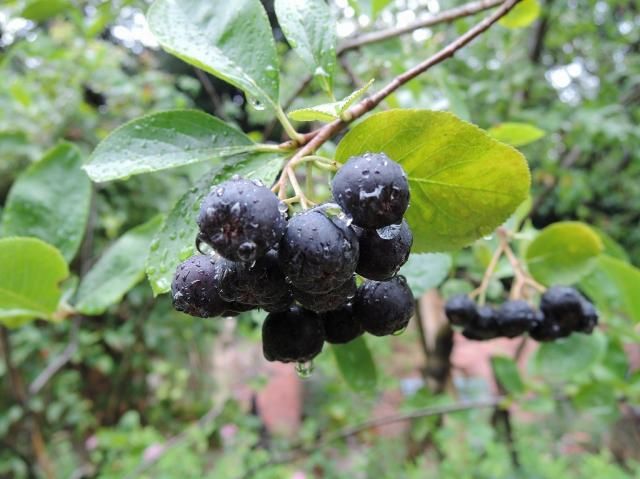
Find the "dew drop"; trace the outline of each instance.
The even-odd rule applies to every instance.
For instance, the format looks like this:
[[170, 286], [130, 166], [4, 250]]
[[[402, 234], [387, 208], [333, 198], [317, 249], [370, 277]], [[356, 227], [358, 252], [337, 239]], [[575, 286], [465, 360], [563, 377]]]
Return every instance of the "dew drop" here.
[[288, 212], [288, 208], [289, 209], [287, 204], [281, 201], [280, 203], [279, 201], [278, 208], [279, 212], [284, 215], [285, 214]]
[[376, 231], [378, 235], [381, 239], [388, 240], [394, 239], [400, 232], [401, 228], [401, 224], [393, 224], [377, 229]]
[[265, 108], [264, 104], [257, 99], [252, 97], [249, 97], [249, 104], [256, 110], [261, 111], [265, 109]]
[[494, 235], [492, 234], [487, 235], [483, 236], [483, 239], [489, 241], [493, 239], [494, 237]]
[[160, 245], [160, 241], [157, 238], [153, 240], [150, 245], [150, 250], [153, 251], [157, 251]]
[[255, 260], [257, 252], [257, 245], [252, 241], [248, 241], [243, 243], [238, 247], [237, 254], [239, 259], [245, 262], [251, 262]]
[[313, 361], [307, 361], [305, 362], [297, 362], [295, 366], [295, 371], [299, 377], [305, 379], [310, 377], [314, 369]]

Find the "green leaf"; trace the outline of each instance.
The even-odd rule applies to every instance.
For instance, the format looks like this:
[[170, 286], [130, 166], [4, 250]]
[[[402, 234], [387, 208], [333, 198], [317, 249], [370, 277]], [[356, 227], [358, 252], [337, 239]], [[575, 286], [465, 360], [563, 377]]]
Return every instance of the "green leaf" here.
[[19, 16], [36, 22], [42, 22], [63, 12], [71, 6], [71, 2], [68, 0], [30, 0], [19, 15]]
[[448, 254], [436, 253], [428, 253], [422, 254], [416, 253], [410, 255], [409, 259], [405, 265], [400, 270], [399, 274], [405, 276], [410, 287], [413, 293], [414, 297], [420, 297], [428, 290], [439, 286], [447, 277], [452, 264], [451, 258]]
[[311, 74], [319, 77], [321, 85], [325, 91], [331, 92], [333, 83], [336, 61], [336, 45], [335, 22], [331, 15], [330, 9], [325, 0], [275, 0], [274, 5], [279, 24], [290, 45], [302, 59], [308, 68]]
[[119, 302], [127, 292], [143, 279], [145, 263], [152, 238], [159, 228], [161, 223], [161, 216], [156, 216], [147, 222], [128, 231], [111, 246], [105, 252], [82, 280], [78, 289], [75, 308], [81, 313], [89, 315], [100, 315], [111, 305]]
[[302, 122], [313, 121], [331, 122], [339, 117], [339, 102], [335, 102], [331, 103], [327, 103], [305, 108], [294, 110], [288, 113], [288, 117], [293, 120]]
[[377, 370], [371, 353], [363, 336], [361, 336], [346, 344], [341, 344], [331, 345], [331, 349], [333, 353], [342, 376], [351, 388], [356, 391], [371, 392], [375, 391], [377, 382]]
[[61, 281], [67, 277], [69, 273], [65, 259], [56, 248], [36, 238], [12, 237], [0, 239], [0, 324], [11, 327], [15, 327], [35, 318], [52, 320], [57, 309], [62, 293], [60, 286]]
[[505, 356], [493, 356], [491, 359], [491, 364], [494, 375], [499, 384], [509, 393], [514, 394], [519, 394], [524, 392], [524, 387], [517, 364], [512, 358]]
[[37, 237], [58, 248], [68, 262], [73, 259], [81, 243], [86, 227], [91, 199], [91, 183], [82, 169], [82, 156], [78, 148], [68, 143], [61, 143], [48, 152], [42, 159], [25, 170], [14, 183], [8, 196], [1, 226], [3, 236], [26, 236]]
[[411, 190], [411, 204], [406, 215], [414, 235], [413, 252], [449, 251], [462, 247], [491, 232], [508, 218], [529, 193], [530, 173], [525, 159], [517, 150], [492, 138], [479, 128], [456, 117], [452, 113], [423, 110], [390, 110], [370, 116], [347, 133], [338, 146], [335, 159], [342, 164], [352, 156], [370, 152], [384, 152], [392, 159], [400, 163], [407, 173]]
[[92, 154], [85, 168], [89, 176], [95, 181], [105, 181], [128, 177], [132, 175], [182, 166], [207, 160], [212, 160], [248, 151], [254, 148], [254, 144], [247, 136], [216, 118], [196, 110], [177, 110], [151, 114], [134, 120], [116, 129], [99, 144]]
[[558, 222], [543, 229], [540, 233], [529, 245], [526, 252], [526, 259], [529, 271], [535, 279], [546, 285], [557, 284], [571, 285], [577, 282], [594, 268], [597, 256], [603, 251], [603, 246], [599, 237], [588, 225], [578, 222]]
[[640, 322], [640, 269], [633, 266], [619, 259], [604, 254], [597, 258], [595, 267], [591, 273], [580, 282], [581, 289], [594, 300], [598, 307], [612, 312], [620, 311], [628, 315], [635, 323]]
[[215, 2], [208, 0], [156, 0], [149, 9], [148, 16], [149, 27], [158, 41], [165, 50], [183, 60], [226, 81], [244, 91], [252, 102], [258, 101], [274, 110], [278, 109], [279, 95], [279, 66], [276, 48], [268, 18], [263, 6], [259, 0], [238, 0], [222, 2]]
[[606, 350], [606, 339], [600, 332], [596, 331], [590, 335], [575, 333], [567, 338], [548, 343], [542, 343], [532, 359], [532, 366], [535, 373], [541, 376], [546, 380], [555, 382], [571, 379], [580, 374], [589, 371], [603, 356]]
[[498, 140], [516, 147], [526, 145], [535, 141], [545, 136], [546, 132], [533, 125], [525, 123], [509, 122], [501, 123], [489, 129], [488, 133]]
[[195, 253], [194, 245], [197, 232], [196, 218], [203, 198], [208, 194], [212, 186], [226, 180], [235, 174], [254, 179], [258, 179], [270, 185], [282, 165], [283, 156], [270, 153], [255, 153], [246, 155], [245, 159], [226, 168], [219, 166], [213, 169], [179, 199], [169, 214], [152, 242], [146, 268], [147, 275], [154, 293], [159, 294], [169, 291], [172, 278], [175, 270], [179, 263]]
[[340, 118], [342, 114], [348, 110], [350, 106], [363, 96], [373, 83], [375, 79], [372, 79], [361, 88], [355, 91], [341, 101], [322, 104], [291, 111], [288, 115], [292, 120], [299, 121], [318, 121], [329, 122], [334, 120]]
[[630, 259], [627, 253], [621, 245], [603, 230], [597, 227], [591, 226], [592, 230], [599, 236], [602, 242], [603, 246], [603, 254], [605, 254], [625, 262], [630, 262]]
[[523, 28], [527, 27], [535, 21], [539, 16], [541, 11], [541, 7], [538, 0], [523, 0], [518, 4], [505, 16], [499, 20], [499, 24], [507, 28], [514, 29]]
[[358, 16], [364, 14], [370, 17], [371, 21], [375, 20], [378, 15], [392, 0], [348, 0], [349, 5], [355, 10]]

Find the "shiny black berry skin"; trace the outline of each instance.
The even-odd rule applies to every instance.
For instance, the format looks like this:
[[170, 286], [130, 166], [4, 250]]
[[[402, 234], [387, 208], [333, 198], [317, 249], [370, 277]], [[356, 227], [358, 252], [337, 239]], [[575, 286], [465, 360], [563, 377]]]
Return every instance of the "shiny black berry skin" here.
[[286, 221], [277, 197], [266, 187], [246, 179], [230, 179], [216, 186], [203, 201], [197, 220], [200, 231], [199, 239], [207, 243], [225, 258], [234, 261], [252, 262], [266, 254], [281, 238], [285, 231]]
[[381, 282], [368, 280], [359, 287], [353, 302], [353, 310], [356, 317], [361, 323], [365, 331], [376, 336], [385, 336], [404, 329], [414, 313], [414, 297], [403, 276], [396, 276], [390, 280]]
[[453, 297], [448, 300], [445, 305], [445, 313], [451, 324], [455, 326], [461, 326], [463, 327], [475, 321], [478, 313], [476, 304], [470, 297], [465, 294], [461, 294]]
[[406, 175], [401, 166], [383, 153], [366, 153], [361, 156], [351, 157], [337, 172], [332, 182], [332, 191], [334, 199], [343, 209], [346, 213], [352, 216], [354, 224], [364, 228], [377, 228], [400, 223], [409, 203], [409, 187]]
[[563, 331], [557, 322], [552, 318], [542, 315], [540, 319], [534, 327], [529, 332], [529, 336], [533, 339], [539, 342], [546, 342], [553, 341], [562, 337], [565, 337], [569, 335], [571, 331]]
[[362, 335], [364, 331], [360, 322], [353, 314], [352, 304], [348, 303], [338, 309], [326, 312], [320, 315], [323, 322], [325, 333], [325, 341], [331, 344], [344, 344], [353, 340]]
[[226, 301], [218, 294], [221, 274], [220, 266], [212, 257], [205, 255], [196, 255], [186, 260], [177, 267], [171, 287], [173, 304], [175, 310], [197, 317], [231, 316], [243, 311], [253, 308]]
[[593, 304], [588, 301], [589, 300], [584, 299], [582, 303], [582, 308], [583, 320], [580, 327], [577, 331], [589, 334], [593, 332], [593, 330], [598, 323], [598, 315], [596, 310]]
[[525, 333], [536, 326], [539, 318], [538, 314], [526, 301], [520, 300], [510, 300], [502, 304], [496, 313], [497, 328], [500, 334], [509, 338], [513, 338]]
[[267, 315], [262, 328], [263, 355], [268, 361], [293, 362], [308, 362], [321, 352], [325, 337], [322, 321], [316, 313], [304, 309], [298, 306], [292, 306], [287, 311]]
[[358, 274], [368, 279], [380, 281], [387, 280], [394, 276], [408, 259], [413, 241], [413, 236], [407, 222], [403, 219], [398, 230], [393, 237], [386, 239], [380, 236], [377, 230], [373, 229], [353, 228], [358, 235], [360, 250], [360, 255], [356, 270]]
[[297, 214], [290, 219], [280, 245], [279, 256], [281, 268], [293, 286], [299, 290], [315, 294], [328, 292], [341, 286], [354, 275], [359, 255], [359, 247], [356, 234], [342, 218], [328, 215], [323, 209], [315, 208]]
[[567, 336], [573, 331], [590, 333], [597, 323], [597, 314], [593, 305], [586, 300], [576, 289], [565, 286], [552, 286], [541, 296], [540, 308], [544, 315], [546, 320], [555, 323], [560, 331], [561, 337]]
[[220, 264], [224, 266], [220, 281], [220, 288], [219, 293], [222, 298], [228, 301], [234, 301], [259, 307], [268, 307], [285, 301], [290, 296], [289, 288], [284, 275], [280, 268], [277, 251], [272, 250], [252, 264], [231, 261], [220, 258]]
[[487, 340], [496, 338], [500, 336], [497, 324], [496, 312], [491, 306], [482, 306], [477, 308], [477, 315], [465, 327], [462, 333], [466, 338], [474, 340]]
[[304, 308], [320, 313], [336, 309], [348, 302], [355, 295], [357, 288], [355, 276], [353, 276], [337, 288], [326, 293], [315, 294], [300, 290], [296, 288], [292, 288], [293, 297]]

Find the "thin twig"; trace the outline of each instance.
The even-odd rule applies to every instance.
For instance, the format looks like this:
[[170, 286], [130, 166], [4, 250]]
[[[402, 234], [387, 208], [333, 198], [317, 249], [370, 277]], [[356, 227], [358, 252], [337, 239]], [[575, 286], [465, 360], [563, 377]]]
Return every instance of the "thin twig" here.
[[429, 27], [443, 23], [449, 23], [463, 17], [470, 16], [497, 6], [505, 2], [503, 0], [480, 0], [447, 10], [435, 15], [418, 20], [408, 24], [374, 32], [359, 35], [344, 41], [338, 49], [337, 54], [339, 55], [347, 51], [358, 48], [369, 44], [383, 41], [409, 33], [421, 28]]
[[533, 279], [526, 270], [523, 265], [518, 259], [509, 244], [509, 234], [507, 230], [503, 228], [498, 228], [497, 232], [504, 249], [507, 258], [513, 270], [515, 279], [514, 285], [512, 286], [510, 295], [512, 299], [522, 298], [525, 285], [542, 292], [546, 290], [544, 286]]
[[209, 78], [205, 72], [198, 68], [194, 67], [193, 69], [199, 81], [205, 90], [211, 102], [214, 112], [217, 116], [221, 116], [222, 111], [222, 103], [213, 86]]
[[[389, 84], [370, 97], [365, 99], [350, 109], [343, 119], [337, 119], [315, 131], [311, 139], [306, 142], [309, 135], [305, 135], [299, 144], [303, 145], [289, 161], [287, 166], [292, 167], [305, 156], [311, 154], [340, 131], [349, 123], [375, 108], [379, 103], [403, 85], [432, 67], [451, 57], [458, 51], [488, 29], [511, 10], [521, 0], [506, 0], [498, 9], [441, 50], [422, 62], [393, 79]], [[286, 185], [287, 181], [286, 166], [279, 180], [281, 191]]]
[[471, 297], [479, 296], [479, 301], [480, 305], [484, 305], [486, 294], [487, 289], [500, 259], [504, 251], [504, 246], [503, 242], [499, 242], [498, 248], [496, 249], [484, 274], [479, 287], [470, 294]]
[[[461, 18], [475, 14], [502, 4], [504, 0], [482, 0], [480, 1], [474, 1], [467, 4], [444, 11], [438, 14], [409, 24], [402, 27], [396, 27], [376, 32], [364, 34], [348, 39], [341, 45], [337, 48], [337, 56], [341, 57], [347, 52], [365, 45], [390, 39], [413, 31], [417, 29], [433, 26], [444, 23], [449, 23]], [[302, 81], [295, 91], [283, 105], [285, 111], [289, 109], [297, 97], [306, 89], [313, 79], [313, 75], [308, 75]], [[273, 119], [265, 128], [263, 132], [264, 138], [268, 138], [272, 133], [278, 123], [277, 119]], [[347, 69], [347, 74], [351, 76], [350, 72]]]
[[81, 318], [80, 316], [76, 316], [73, 321], [71, 327], [68, 344], [62, 352], [51, 360], [43, 371], [41, 371], [28, 388], [28, 392], [30, 396], [34, 396], [38, 394], [51, 379], [56, 374], [72, 359], [78, 348], [78, 335]]

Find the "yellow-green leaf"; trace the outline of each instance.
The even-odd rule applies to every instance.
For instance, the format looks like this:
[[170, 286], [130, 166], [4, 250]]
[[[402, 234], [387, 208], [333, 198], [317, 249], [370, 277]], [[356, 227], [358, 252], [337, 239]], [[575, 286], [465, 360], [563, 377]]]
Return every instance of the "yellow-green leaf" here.
[[338, 146], [335, 159], [342, 164], [352, 156], [370, 152], [383, 152], [402, 165], [407, 174], [411, 190], [411, 203], [406, 216], [414, 234], [413, 252], [449, 251], [462, 247], [491, 232], [506, 220], [527, 197], [530, 185], [530, 173], [524, 156], [515, 149], [492, 138], [486, 132], [448, 112], [403, 109], [386, 111], [370, 116], [347, 133]]
[[578, 222], [559, 222], [546, 227], [530, 244], [526, 252], [526, 259], [529, 270], [536, 280], [548, 285], [555, 284], [574, 284], [591, 271], [595, 265], [595, 260], [603, 250], [603, 245], [598, 235], [586, 224]]
[[0, 238], [0, 323], [11, 327], [20, 325], [29, 320], [37, 318], [44, 319], [52, 319], [53, 314], [57, 309], [62, 293], [60, 286], [61, 281], [67, 277], [69, 273], [67, 265], [63, 256], [56, 248], [36, 238], [20, 237]]
[[541, 11], [541, 7], [538, 0], [523, 0], [518, 4], [505, 16], [499, 21], [500, 25], [512, 29], [524, 28], [527, 27], [535, 21], [539, 16]]
[[525, 123], [509, 122], [501, 123], [489, 129], [488, 133], [498, 140], [509, 144], [513, 146], [523, 146], [533, 142], [545, 136], [545, 131], [542, 130], [533, 125]]

